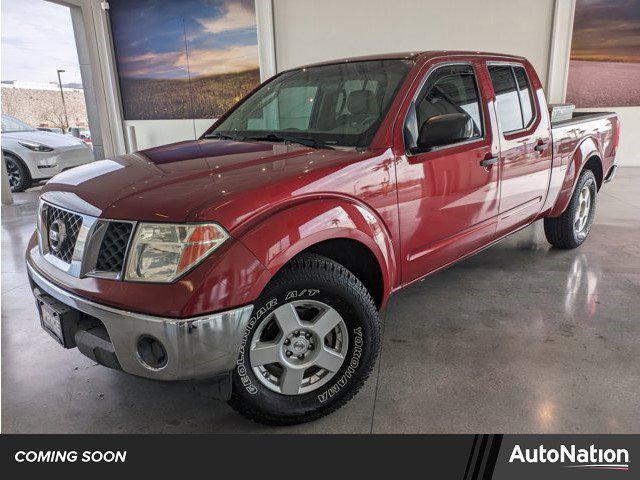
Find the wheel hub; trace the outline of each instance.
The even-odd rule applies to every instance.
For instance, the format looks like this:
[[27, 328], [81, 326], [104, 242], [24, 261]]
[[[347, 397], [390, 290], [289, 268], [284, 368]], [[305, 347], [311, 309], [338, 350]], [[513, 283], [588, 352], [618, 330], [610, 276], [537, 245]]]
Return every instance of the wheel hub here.
[[312, 332], [304, 330], [296, 330], [287, 334], [282, 343], [283, 355], [289, 363], [290, 362], [299, 363], [299, 361], [309, 362], [310, 356], [314, 350], [315, 346], [319, 344], [319, 340], [314, 336]]

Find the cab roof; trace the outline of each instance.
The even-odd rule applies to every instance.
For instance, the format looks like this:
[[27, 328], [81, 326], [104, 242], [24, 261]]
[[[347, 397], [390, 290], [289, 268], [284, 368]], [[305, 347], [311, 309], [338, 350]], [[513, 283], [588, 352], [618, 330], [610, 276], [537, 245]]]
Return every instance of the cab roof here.
[[294, 68], [308, 68], [326, 65], [355, 62], [382, 60], [400, 59], [411, 60], [422, 63], [428, 60], [436, 57], [459, 56], [467, 56], [498, 57], [508, 59], [524, 60], [524, 57], [509, 54], [477, 51], [462, 51], [435, 50], [431, 51], [401, 52], [351, 57], [331, 60], [304, 65]]

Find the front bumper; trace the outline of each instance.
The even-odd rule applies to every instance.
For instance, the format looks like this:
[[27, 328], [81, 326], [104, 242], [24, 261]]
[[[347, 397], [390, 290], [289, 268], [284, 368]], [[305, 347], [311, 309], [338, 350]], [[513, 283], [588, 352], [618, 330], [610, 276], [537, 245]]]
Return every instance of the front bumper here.
[[[213, 314], [184, 319], [177, 319], [158, 317], [126, 311], [99, 304], [70, 293], [48, 280], [27, 262], [28, 273], [33, 287], [91, 318], [99, 320], [106, 329], [118, 362], [123, 371], [134, 375], [161, 380], [182, 380], [212, 377], [217, 374], [231, 371], [234, 367], [244, 332], [253, 309], [252, 305]], [[153, 368], [145, 364], [138, 353], [138, 340], [144, 336], [151, 336], [163, 344], [167, 354], [167, 363], [161, 368]]]
[[65, 170], [92, 162], [94, 159], [92, 150], [84, 146], [60, 150], [56, 150], [50, 154], [33, 152], [29, 152], [29, 154], [23, 153], [23, 156], [33, 179], [38, 180], [48, 179]]

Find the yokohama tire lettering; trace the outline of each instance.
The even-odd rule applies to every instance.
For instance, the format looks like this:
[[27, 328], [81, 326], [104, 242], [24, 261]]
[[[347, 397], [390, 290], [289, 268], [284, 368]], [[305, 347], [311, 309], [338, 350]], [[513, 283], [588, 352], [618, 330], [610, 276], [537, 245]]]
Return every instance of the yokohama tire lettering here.
[[361, 327], [358, 327], [353, 330], [354, 336], [354, 347], [353, 354], [349, 363], [349, 365], [338, 381], [327, 390], [319, 395], [318, 396], [318, 400], [322, 403], [332, 397], [339, 392], [353, 375], [359, 365], [362, 353], [363, 338], [362, 337], [362, 331]]

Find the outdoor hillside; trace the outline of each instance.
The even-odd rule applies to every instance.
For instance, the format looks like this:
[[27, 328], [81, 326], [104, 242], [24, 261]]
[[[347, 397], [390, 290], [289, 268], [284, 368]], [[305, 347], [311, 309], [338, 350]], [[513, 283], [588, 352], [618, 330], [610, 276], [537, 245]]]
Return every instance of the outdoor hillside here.
[[259, 70], [255, 69], [237, 73], [205, 76], [195, 78], [174, 80], [166, 79], [142, 79], [120, 78], [124, 115], [127, 120], [162, 119], [201, 118], [213, 118], [222, 114], [260, 82]]
[[[64, 124], [64, 113], [60, 93], [58, 89], [45, 90], [26, 88], [18, 88], [2, 85], [1, 113], [13, 116], [34, 127], [56, 127], [61, 128]], [[71, 90], [65, 89], [64, 93], [68, 119], [71, 126], [87, 127], [88, 123], [84, 95], [83, 91], [78, 89]]]

